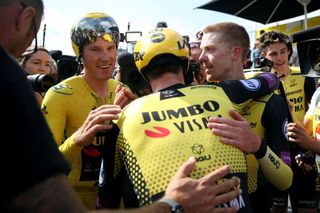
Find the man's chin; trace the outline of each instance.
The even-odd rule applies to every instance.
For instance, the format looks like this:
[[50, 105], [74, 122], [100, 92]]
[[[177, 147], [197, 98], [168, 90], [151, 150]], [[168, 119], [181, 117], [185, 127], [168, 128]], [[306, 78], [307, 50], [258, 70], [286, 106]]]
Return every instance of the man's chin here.
[[215, 77], [212, 75], [208, 75], [207, 73], [206, 79], [208, 82], [212, 82], [216, 81]]

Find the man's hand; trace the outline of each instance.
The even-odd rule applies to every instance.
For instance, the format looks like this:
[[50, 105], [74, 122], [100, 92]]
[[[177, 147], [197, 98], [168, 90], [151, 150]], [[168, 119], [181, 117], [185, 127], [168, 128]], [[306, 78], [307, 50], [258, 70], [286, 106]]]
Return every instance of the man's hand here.
[[229, 213], [238, 211], [238, 207], [228, 208], [220, 208], [216, 206], [225, 203], [234, 199], [241, 195], [241, 191], [236, 187], [240, 184], [240, 180], [237, 178], [233, 178], [221, 183], [217, 184], [218, 181], [226, 175], [230, 173], [230, 166], [224, 166], [209, 174], [199, 179], [193, 179], [188, 177], [194, 168], [196, 163], [196, 159], [192, 157], [187, 161], [181, 167], [171, 181], [165, 193], [165, 198], [173, 199], [174, 200], [181, 204], [183, 208], [186, 213], [190, 212], [194, 213], [201, 212], [203, 213], [208, 212], [224, 212]]
[[302, 124], [298, 123], [288, 123], [288, 137], [290, 142], [295, 143], [302, 148], [306, 149], [307, 150], [311, 149], [312, 143], [314, 142], [312, 137], [309, 135], [307, 131]]
[[119, 118], [118, 114], [122, 111], [121, 110], [120, 106], [116, 105], [103, 105], [90, 112], [86, 120], [82, 126], [74, 133], [74, 143], [79, 146], [87, 146], [91, 144], [97, 132], [102, 131], [108, 130], [112, 128], [112, 125], [109, 124], [111, 120], [115, 120]]
[[134, 95], [134, 94], [129, 91], [129, 89], [121, 85], [118, 85], [115, 91], [116, 95], [114, 100], [114, 104], [117, 105], [121, 106], [121, 108], [125, 107], [125, 106], [138, 97]]
[[214, 135], [220, 136], [220, 141], [225, 144], [233, 146], [237, 148], [246, 153], [254, 153], [258, 151], [260, 147], [261, 143], [261, 139], [251, 128], [249, 124], [245, 118], [243, 118], [240, 114], [235, 111], [230, 111], [230, 114], [233, 119], [216, 117], [209, 117], [208, 129], [209, 127]]

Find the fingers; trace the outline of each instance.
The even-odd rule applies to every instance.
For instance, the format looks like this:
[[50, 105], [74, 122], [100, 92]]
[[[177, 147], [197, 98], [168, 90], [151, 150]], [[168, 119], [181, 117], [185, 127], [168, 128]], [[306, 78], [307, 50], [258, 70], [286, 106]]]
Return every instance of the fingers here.
[[237, 112], [233, 110], [232, 109], [229, 113], [230, 115], [233, 119], [217, 117], [211, 117], [209, 118], [209, 122], [218, 123], [222, 123], [233, 126], [237, 126], [238, 122], [236, 121], [244, 121], [246, 122], [247, 120]]
[[116, 94], [124, 87], [120, 84], [118, 85], [117, 86], [115, 92]]
[[123, 96], [119, 96], [119, 97], [115, 99], [114, 103], [120, 106], [121, 106], [121, 108], [125, 107], [129, 102], [127, 98], [125, 97], [127, 96], [121, 95]]
[[196, 159], [194, 157], [190, 157], [187, 161], [183, 163], [183, 164], [179, 169], [173, 178], [174, 179], [180, 179], [186, 177], [188, 177], [190, 173], [191, 173], [194, 168], [196, 163]]
[[[107, 109], [98, 111], [90, 115], [89, 114], [88, 120], [86, 125], [88, 126], [92, 126], [98, 124], [103, 124], [107, 121], [115, 120], [119, 119], [119, 115], [118, 115], [121, 111], [121, 110], [114, 108], [112, 109]], [[109, 122], [108, 123], [109, 125]]]
[[[237, 199], [241, 194], [241, 190], [239, 189], [235, 189], [230, 191], [217, 196], [216, 195], [216, 200], [217, 204], [223, 204], [235, 199]], [[239, 207], [230, 208], [233, 210], [229, 212], [234, 212], [234, 210], [239, 210]], [[219, 209], [218, 207], [217, 209]], [[225, 212], [227, 212], [226, 210]], [[223, 211], [223, 208], [222, 209]]]
[[233, 110], [232, 109], [229, 113], [232, 118], [238, 121], [245, 121], [247, 120], [243, 117], [237, 112]]
[[240, 143], [238, 141], [231, 138], [223, 137], [221, 137], [220, 140], [220, 142], [227, 145], [231, 145], [232, 146], [240, 149], [241, 148], [242, 148]]
[[239, 208], [238, 207], [235, 207], [231, 208], [215, 208], [214, 211], [216, 213], [233, 213], [238, 212]]
[[110, 127], [109, 122], [107, 123], [104, 122], [119, 119], [119, 115], [118, 115], [121, 111], [121, 110], [120, 106], [114, 105], [104, 105], [90, 112], [87, 118], [87, 119], [83, 125], [84, 130], [91, 132], [93, 134], [98, 131], [110, 129]]
[[232, 138], [232, 133], [234, 132], [238, 132], [235, 130], [236, 126], [235, 121], [230, 119], [217, 117], [210, 117], [209, 119], [208, 128], [211, 129], [212, 133], [213, 133], [216, 135], [223, 137]]
[[231, 128], [230, 129], [228, 125], [215, 124], [210, 125], [212, 126], [211, 132], [216, 135], [222, 137], [229, 138], [233, 138], [232, 136], [232, 132], [234, 132]]
[[205, 184], [211, 185], [215, 183], [226, 175], [230, 173], [231, 171], [231, 170], [230, 166], [226, 165], [225, 165], [214, 171], [201, 178], [202, 183]]
[[130, 101], [137, 99], [138, 97], [128, 90], [126, 89], [125, 88], [124, 92], [127, 98], [128, 96], [129, 100], [132, 100]]
[[118, 115], [121, 111], [121, 107], [118, 105], [103, 105], [90, 112], [89, 116], [91, 116], [95, 117], [101, 115], [108, 115], [106, 114], [113, 115]]
[[125, 106], [129, 103], [137, 98], [136, 96], [129, 91], [126, 87], [123, 87], [117, 91], [116, 92], [116, 96], [114, 100], [114, 104], [119, 105], [123, 108]]
[[209, 120], [210, 123], [208, 124], [223, 124], [227, 126], [235, 126], [237, 122], [233, 120], [228, 118], [216, 117], [210, 117]]

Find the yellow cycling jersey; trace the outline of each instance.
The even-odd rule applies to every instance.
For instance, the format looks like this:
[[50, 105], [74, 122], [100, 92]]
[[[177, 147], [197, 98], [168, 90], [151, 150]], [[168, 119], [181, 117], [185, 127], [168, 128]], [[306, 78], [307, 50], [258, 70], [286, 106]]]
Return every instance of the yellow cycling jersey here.
[[197, 160], [197, 165], [191, 175], [194, 178], [199, 178], [220, 167], [226, 164], [232, 166], [232, 173], [225, 178], [230, 178], [235, 175], [241, 179], [242, 195], [225, 206], [236, 205], [240, 206], [240, 212], [246, 212], [251, 209], [247, 192], [247, 167], [244, 153], [233, 147], [221, 143], [218, 136], [213, 135], [207, 125], [209, 117], [213, 116], [230, 117], [229, 112], [233, 107], [228, 97], [221, 88], [213, 85], [199, 85], [182, 88], [174, 87], [135, 100], [124, 109], [122, 114], [117, 122], [120, 132], [117, 143], [118, 149], [122, 153], [124, 161], [127, 166], [130, 177], [141, 206], [148, 205], [158, 198], [160, 194], [164, 192], [172, 177], [176, 172], [184, 161], [193, 155]]
[[305, 94], [306, 92], [304, 88], [305, 80], [305, 76], [301, 75], [300, 70], [301, 69], [294, 67], [290, 67], [291, 71], [289, 75], [287, 76], [283, 82], [283, 86], [288, 100], [293, 104], [295, 116], [301, 122], [303, 122], [303, 119], [308, 107], [308, 101], [306, 100], [306, 96]]
[[306, 114], [305, 117], [311, 120], [313, 125], [312, 130], [313, 136], [316, 140], [320, 140], [320, 88], [318, 88], [313, 95], [311, 101], [309, 109]]
[[[267, 180], [278, 189], [282, 191], [289, 188], [292, 182], [292, 173], [291, 168], [287, 165], [291, 165], [289, 143], [287, 140], [287, 118], [286, 103], [280, 96], [273, 94], [269, 94], [259, 98], [255, 99], [247, 104], [245, 107], [240, 108], [236, 108], [239, 113], [247, 119], [253, 131], [259, 135], [263, 139], [267, 139], [266, 142], [270, 149], [266, 155], [258, 161], [253, 154], [248, 154], [246, 155], [248, 166], [248, 175], [249, 193], [255, 192], [261, 183], [258, 172], [260, 168]], [[260, 72], [249, 72], [245, 74], [246, 78], [250, 78], [262, 73]]]
[[97, 194], [97, 182], [100, 168], [104, 142], [104, 140], [98, 136], [96, 136], [91, 146], [89, 146], [82, 149], [73, 143], [73, 133], [79, 129], [86, 119], [90, 111], [104, 104], [113, 104], [115, 96], [115, 90], [119, 82], [112, 79], [108, 79], [108, 93], [104, 100], [91, 89], [85, 81], [82, 76], [76, 76], [65, 80], [47, 91], [42, 104], [42, 111], [52, 132], [59, 149], [67, 160], [71, 166], [71, 171], [68, 176], [69, 181], [79, 194], [85, 204], [88, 204], [91, 209], [95, 207], [95, 201]]
[[[265, 136], [265, 129], [262, 124], [261, 122], [262, 116], [265, 106], [265, 102], [269, 99], [270, 99], [271, 95], [267, 95], [260, 99], [264, 100], [260, 102], [254, 101], [249, 102], [246, 107], [242, 108], [242, 110], [238, 109], [239, 113], [243, 116], [250, 122], [250, 126], [253, 130], [255, 132], [262, 138], [266, 137]], [[256, 191], [257, 190], [258, 182], [258, 177], [259, 163], [258, 161], [253, 154], [246, 154], [247, 163], [248, 167], [248, 189], [250, 194]]]
[[[288, 101], [290, 101], [293, 105], [295, 116], [300, 122], [302, 122], [308, 107], [308, 100], [306, 100], [306, 92], [304, 87], [305, 81], [305, 76], [301, 75], [300, 70], [298, 67], [290, 67], [290, 71], [288, 75], [285, 79], [282, 79], [283, 88]], [[246, 78], [252, 77], [255, 73], [256, 72], [250, 72], [246, 73]]]

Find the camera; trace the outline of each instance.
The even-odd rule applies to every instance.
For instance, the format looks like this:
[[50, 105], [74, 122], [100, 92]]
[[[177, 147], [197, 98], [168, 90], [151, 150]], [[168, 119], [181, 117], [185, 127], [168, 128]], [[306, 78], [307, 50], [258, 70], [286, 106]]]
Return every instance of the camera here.
[[117, 62], [119, 66], [120, 74], [120, 81], [125, 84], [136, 94], [140, 97], [144, 93], [142, 92], [150, 89], [150, 85], [149, 84], [142, 76], [139, 72], [136, 66], [134, 61], [134, 57], [132, 53], [124, 51], [124, 52], [119, 53], [117, 58]]
[[50, 88], [56, 84], [57, 83], [56, 76], [51, 74], [35, 74], [33, 75], [27, 75], [27, 78], [29, 82], [32, 86], [35, 91], [40, 93], [45, 92]]
[[79, 64], [75, 56], [62, 55], [60, 59], [57, 62], [57, 70], [58, 74], [57, 78], [58, 82], [59, 82], [69, 77], [77, 75], [79, 67]]
[[188, 85], [192, 83], [195, 76], [196, 78], [197, 74], [198, 76], [200, 72], [200, 64], [199, 62], [191, 61], [189, 62], [189, 66], [187, 71], [185, 75], [185, 81], [186, 85]]
[[301, 73], [309, 77], [320, 77], [320, 26], [315, 27], [311, 28], [295, 33], [293, 33], [290, 37], [291, 42], [293, 43], [297, 43], [298, 56], [299, 60]]
[[51, 51], [50, 51], [52, 58], [56, 61], [57, 65], [57, 82], [59, 82], [69, 77], [77, 75], [79, 68], [79, 63], [76, 58], [75, 56], [65, 55], [62, 54], [62, 51], [58, 50], [53, 50]]
[[301, 152], [297, 155], [298, 159], [302, 161], [302, 162], [312, 166], [314, 163], [315, 165], [315, 156], [312, 152], [308, 151], [304, 151], [306, 152]]
[[258, 68], [262, 70], [260, 71], [270, 72], [273, 66], [273, 62], [264, 57], [259, 57], [254, 60], [254, 68]]

